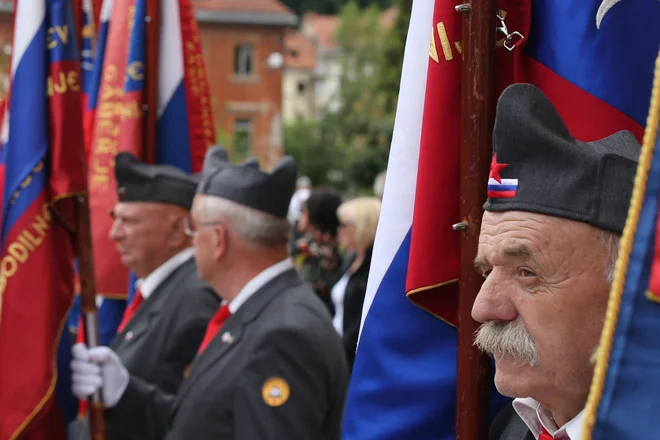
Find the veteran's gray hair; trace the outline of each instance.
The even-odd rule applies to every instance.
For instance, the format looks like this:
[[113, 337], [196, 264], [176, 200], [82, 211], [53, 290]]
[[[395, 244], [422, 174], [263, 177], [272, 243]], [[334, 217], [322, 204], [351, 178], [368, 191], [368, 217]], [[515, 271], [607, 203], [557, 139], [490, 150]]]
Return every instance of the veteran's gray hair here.
[[290, 222], [285, 218], [279, 218], [252, 208], [244, 206], [232, 201], [222, 198], [206, 195], [198, 195], [198, 213], [204, 222], [224, 221], [228, 223], [236, 233], [246, 244], [257, 247], [269, 247], [288, 244], [292, 230]]

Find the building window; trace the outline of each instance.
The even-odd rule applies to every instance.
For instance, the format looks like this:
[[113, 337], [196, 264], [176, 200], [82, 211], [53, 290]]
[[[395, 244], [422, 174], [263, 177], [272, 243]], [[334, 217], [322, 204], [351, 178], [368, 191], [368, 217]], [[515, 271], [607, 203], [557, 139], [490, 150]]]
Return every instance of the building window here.
[[304, 94], [306, 90], [306, 84], [303, 82], [299, 82], [297, 87], [299, 95], [300, 94]]
[[235, 120], [234, 127], [234, 153], [238, 158], [242, 159], [248, 156], [251, 152], [253, 132], [253, 124], [251, 118], [241, 118]]
[[238, 45], [235, 49], [235, 74], [238, 75], [248, 76], [253, 74], [254, 68], [254, 64], [253, 60], [254, 58], [253, 47], [250, 45]]

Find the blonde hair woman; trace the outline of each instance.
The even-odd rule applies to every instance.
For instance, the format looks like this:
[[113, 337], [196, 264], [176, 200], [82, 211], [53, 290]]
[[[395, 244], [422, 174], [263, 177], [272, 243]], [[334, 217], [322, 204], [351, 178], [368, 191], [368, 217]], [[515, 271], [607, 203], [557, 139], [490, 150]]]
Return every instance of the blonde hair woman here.
[[338, 333], [342, 335], [349, 365], [352, 367], [355, 356], [363, 306], [371, 260], [372, 251], [381, 205], [380, 199], [374, 197], [361, 197], [346, 202], [339, 206], [337, 212], [339, 220], [338, 239], [341, 247], [347, 251], [349, 258], [341, 278], [332, 288], [331, 296], [335, 309], [333, 323]]

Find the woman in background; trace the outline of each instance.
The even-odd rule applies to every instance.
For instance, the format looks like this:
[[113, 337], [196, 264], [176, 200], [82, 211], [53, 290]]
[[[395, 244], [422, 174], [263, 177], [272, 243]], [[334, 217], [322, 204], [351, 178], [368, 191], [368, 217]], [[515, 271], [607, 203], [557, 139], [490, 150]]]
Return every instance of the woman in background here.
[[333, 321], [336, 330], [342, 335], [348, 361], [351, 369], [354, 361], [357, 343], [372, 254], [374, 240], [380, 211], [381, 203], [377, 197], [360, 197], [344, 203], [338, 208], [339, 226], [338, 236], [341, 247], [347, 251], [348, 259], [343, 271], [343, 275], [337, 283], [333, 286], [331, 295], [335, 310]]
[[298, 231], [303, 234], [294, 244], [293, 257], [300, 274], [311, 286], [328, 308], [331, 315], [335, 312], [330, 296], [330, 288], [340, 276], [342, 259], [338, 249], [337, 232], [339, 221], [337, 217], [337, 209], [341, 203], [341, 197], [335, 190], [327, 188], [319, 188], [312, 191], [308, 199], [303, 204], [300, 218], [298, 224]]

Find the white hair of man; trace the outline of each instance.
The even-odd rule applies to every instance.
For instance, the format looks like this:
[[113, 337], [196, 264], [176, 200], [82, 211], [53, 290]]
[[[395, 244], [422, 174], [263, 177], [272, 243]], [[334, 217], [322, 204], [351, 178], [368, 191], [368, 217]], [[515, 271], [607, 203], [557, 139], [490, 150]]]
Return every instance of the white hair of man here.
[[289, 241], [292, 228], [291, 223], [285, 218], [279, 218], [252, 208], [244, 206], [226, 199], [207, 195], [199, 195], [199, 213], [203, 222], [223, 221], [228, 223], [238, 236], [247, 244], [253, 247], [267, 247], [287, 245]]
[[[518, 319], [510, 322], [490, 321], [483, 323], [476, 333], [474, 343], [480, 350], [489, 354], [500, 353], [534, 366], [538, 364], [539, 358], [538, 350], [535, 342]], [[614, 278], [619, 249], [620, 237], [613, 233], [599, 229], [599, 238], [605, 247], [605, 274], [607, 281], [611, 284]]]

